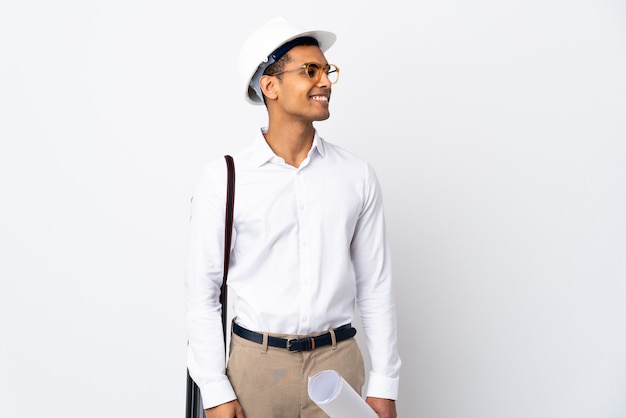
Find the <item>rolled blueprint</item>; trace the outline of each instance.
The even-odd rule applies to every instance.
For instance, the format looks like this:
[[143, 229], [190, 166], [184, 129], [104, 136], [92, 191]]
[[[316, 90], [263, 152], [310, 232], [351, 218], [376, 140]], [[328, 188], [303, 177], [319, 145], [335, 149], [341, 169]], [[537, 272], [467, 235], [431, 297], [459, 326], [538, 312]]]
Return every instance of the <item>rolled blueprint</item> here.
[[343, 378], [339, 373], [333, 370], [325, 370], [309, 378], [308, 387], [308, 393], [310, 398], [314, 402], [331, 418], [378, 418], [378, 416], [364, 400]]

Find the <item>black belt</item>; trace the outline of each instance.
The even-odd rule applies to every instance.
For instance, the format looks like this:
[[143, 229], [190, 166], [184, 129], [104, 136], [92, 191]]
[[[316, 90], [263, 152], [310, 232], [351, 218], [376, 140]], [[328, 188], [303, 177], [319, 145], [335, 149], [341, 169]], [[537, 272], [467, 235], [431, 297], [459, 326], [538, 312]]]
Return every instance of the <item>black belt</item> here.
[[[331, 332], [313, 337], [294, 338], [290, 339], [268, 336], [268, 346], [287, 349], [290, 351], [310, 351], [318, 347], [329, 345], [332, 343]], [[233, 333], [244, 339], [263, 345], [263, 334], [248, 330], [233, 322], [232, 329]], [[335, 329], [334, 330], [336, 343], [353, 337], [356, 333], [356, 329], [351, 326], [351, 324], [347, 324]]]

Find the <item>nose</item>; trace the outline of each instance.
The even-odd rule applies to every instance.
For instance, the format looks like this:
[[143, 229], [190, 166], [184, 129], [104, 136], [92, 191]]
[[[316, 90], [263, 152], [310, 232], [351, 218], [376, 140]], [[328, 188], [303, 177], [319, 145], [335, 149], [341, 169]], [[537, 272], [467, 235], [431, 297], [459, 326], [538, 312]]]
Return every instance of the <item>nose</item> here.
[[323, 69], [320, 69], [319, 72], [321, 74], [317, 75], [319, 76], [318, 84], [319, 86], [328, 87], [332, 84], [330, 81], [328, 72]]

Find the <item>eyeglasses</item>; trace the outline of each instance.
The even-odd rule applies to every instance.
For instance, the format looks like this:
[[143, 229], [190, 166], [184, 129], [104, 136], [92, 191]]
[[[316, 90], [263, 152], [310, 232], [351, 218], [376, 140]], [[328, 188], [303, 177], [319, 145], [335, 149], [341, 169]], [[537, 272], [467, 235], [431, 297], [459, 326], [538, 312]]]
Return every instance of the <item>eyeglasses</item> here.
[[314, 80], [316, 83], [320, 81], [323, 73], [326, 74], [332, 85], [338, 82], [339, 76], [339, 69], [336, 65], [332, 64], [328, 64], [321, 66], [315, 63], [305, 63], [297, 68], [288, 70], [286, 70], [271, 74], [266, 75], [274, 76], [289, 72], [302, 71], [306, 74], [309, 79]]

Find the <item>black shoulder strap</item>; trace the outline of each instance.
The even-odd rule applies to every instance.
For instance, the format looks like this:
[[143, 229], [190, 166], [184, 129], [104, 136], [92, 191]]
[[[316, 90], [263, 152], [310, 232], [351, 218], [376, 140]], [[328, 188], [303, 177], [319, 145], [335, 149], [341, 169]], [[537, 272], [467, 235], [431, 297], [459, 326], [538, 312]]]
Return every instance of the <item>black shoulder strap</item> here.
[[[235, 174], [233, 158], [228, 155], [225, 156], [228, 172], [226, 203], [225, 236], [224, 255], [224, 271], [220, 297], [220, 302], [222, 306], [222, 321], [224, 336], [224, 342], [226, 342], [227, 318], [227, 291], [226, 283], [230, 261], [231, 233], [232, 235], [235, 183]], [[204, 418], [205, 414], [201, 396], [200, 389], [191, 377], [187, 368], [186, 395], [186, 409], [185, 418]]]
[[229, 155], [224, 156], [227, 166], [227, 183], [226, 204], [225, 227], [224, 252], [223, 280], [221, 288], [220, 301], [222, 308], [222, 321], [224, 336], [224, 340], [226, 343], [227, 323], [227, 288], [226, 284], [230, 260], [230, 253], [232, 236], [234, 204], [235, 184], [235, 170], [233, 158]]

